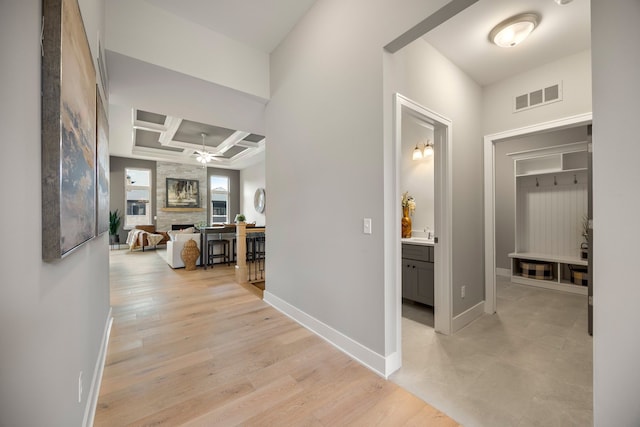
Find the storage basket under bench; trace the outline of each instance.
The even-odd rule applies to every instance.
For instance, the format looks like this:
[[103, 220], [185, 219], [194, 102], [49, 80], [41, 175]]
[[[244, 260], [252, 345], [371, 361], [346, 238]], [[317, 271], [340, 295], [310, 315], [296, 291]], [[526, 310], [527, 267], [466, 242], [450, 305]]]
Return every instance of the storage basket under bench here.
[[587, 266], [587, 261], [576, 257], [547, 255], [527, 252], [516, 252], [508, 255], [512, 259], [511, 282], [564, 291], [586, 295], [588, 283]]
[[523, 277], [540, 280], [554, 280], [553, 264], [551, 262], [532, 260], [519, 260], [520, 268], [520, 272]]

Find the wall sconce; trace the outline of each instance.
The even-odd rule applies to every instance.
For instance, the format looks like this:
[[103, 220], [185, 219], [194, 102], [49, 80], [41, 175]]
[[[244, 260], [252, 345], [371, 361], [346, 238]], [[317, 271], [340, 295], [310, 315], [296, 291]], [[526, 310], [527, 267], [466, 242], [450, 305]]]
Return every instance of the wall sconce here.
[[428, 139], [426, 144], [422, 144], [422, 148], [420, 148], [419, 144], [416, 144], [416, 146], [413, 152], [412, 159], [416, 160], [433, 155], [434, 151], [433, 146], [430, 140], [429, 141]]

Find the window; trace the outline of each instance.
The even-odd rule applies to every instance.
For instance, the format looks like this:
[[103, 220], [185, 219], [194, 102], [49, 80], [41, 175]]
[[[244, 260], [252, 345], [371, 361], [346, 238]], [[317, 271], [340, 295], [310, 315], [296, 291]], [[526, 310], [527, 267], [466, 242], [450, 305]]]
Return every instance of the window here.
[[152, 224], [151, 206], [151, 170], [126, 168], [125, 171], [125, 204], [124, 229], [131, 229], [138, 225], [148, 225]]
[[211, 223], [229, 223], [229, 178], [224, 176], [210, 176], [210, 188], [212, 208], [211, 211]]

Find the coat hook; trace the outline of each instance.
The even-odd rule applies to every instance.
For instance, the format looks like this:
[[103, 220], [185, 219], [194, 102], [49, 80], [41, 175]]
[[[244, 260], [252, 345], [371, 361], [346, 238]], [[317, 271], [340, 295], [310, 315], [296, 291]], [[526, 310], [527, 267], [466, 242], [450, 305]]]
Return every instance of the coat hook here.
[[574, 184], [577, 184], [578, 182], [576, 175], [574, 175]]
[[554, 176], [554, 185], [558, 186], [557, 185], [557, 180], [555, 174]]
[[539, 187], [539, 184], [537, 176], [536, 179], [536, 187]]

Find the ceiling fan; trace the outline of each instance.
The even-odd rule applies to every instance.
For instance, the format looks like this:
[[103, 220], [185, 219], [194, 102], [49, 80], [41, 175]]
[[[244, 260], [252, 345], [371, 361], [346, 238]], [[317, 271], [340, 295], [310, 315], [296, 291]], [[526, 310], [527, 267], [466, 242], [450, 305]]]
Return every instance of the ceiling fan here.
[[207, 163], [214, 159], [216, 157], [223, 156], [219, 153], [213, 153], [206, 150], [205, 146], [205, 142], [204, 142], [206, 135], [205, 133], [201, 133], [202, 139], [202, 150], [194, 150], [197, 155], [196, 160], [204, 165], [202, 166], [205, 167]]

